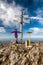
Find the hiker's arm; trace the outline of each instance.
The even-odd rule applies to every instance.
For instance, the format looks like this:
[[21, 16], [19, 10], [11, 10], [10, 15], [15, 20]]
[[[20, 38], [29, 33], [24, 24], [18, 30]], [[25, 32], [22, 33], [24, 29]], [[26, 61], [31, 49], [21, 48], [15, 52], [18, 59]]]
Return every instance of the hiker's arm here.
[[12, 33], [16, 32], [14, 31], [12, 32], [10, 33]]

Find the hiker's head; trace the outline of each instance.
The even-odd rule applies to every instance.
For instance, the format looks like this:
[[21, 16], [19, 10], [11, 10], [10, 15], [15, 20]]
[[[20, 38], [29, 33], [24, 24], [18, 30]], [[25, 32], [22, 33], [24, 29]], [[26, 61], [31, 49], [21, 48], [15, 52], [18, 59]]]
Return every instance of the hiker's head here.
[[14, 30], [17, 31], [17, 29]]

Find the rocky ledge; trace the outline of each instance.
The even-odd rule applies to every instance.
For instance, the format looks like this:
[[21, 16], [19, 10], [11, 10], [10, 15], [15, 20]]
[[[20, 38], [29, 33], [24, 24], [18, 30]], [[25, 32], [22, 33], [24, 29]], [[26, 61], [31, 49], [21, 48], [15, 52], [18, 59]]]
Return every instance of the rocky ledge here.
[[2, 46], [4, 47], [0, 48], [0, 65], [43, 65], [43, 45], [40, 44], [40, 46], [37, 42], [37, 45], [35, 42], [35, 45], [31, 45], [33, 46], [29, 49], [30, 48], [25, 48], [25, 45], [23, 44], [16, 44], [13, 42], [11, 43], [7, 46]]

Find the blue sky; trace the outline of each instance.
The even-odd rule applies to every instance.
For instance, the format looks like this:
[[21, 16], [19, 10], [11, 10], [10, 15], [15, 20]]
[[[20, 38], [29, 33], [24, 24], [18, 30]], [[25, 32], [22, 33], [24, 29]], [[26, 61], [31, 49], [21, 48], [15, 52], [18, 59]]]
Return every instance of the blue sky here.
[[[19, 30], [20, 30], [20, 23], [19, 22], [20, 22], [20, 18], [19, 17], [15, 17], [15, 15], [19, 15], [20, 17], [21, 11], [22, 9], [24, 9], [23, 13], [24, 13], [24, 16], [25, 14], [28, 15], [29, 18], [28, 20], [29, 20], [29, 23], [26, 24], [27, 23], [23, 24], [23, 32], [24, 34], [23, 34], [23, 38], [25, 39], [26, 38], [27, 39], [28, 38], [28, 34], [26, 32], [31, 31], [33, 33], [31, 34], [31, 39], [35, 39], [40, 41], [41, 40], [42, 41], [43, 40], [43, 0], [0, 0], [0, 40], [14, 40], [14, 37], [13, 34], [10, 33], [16, 28]], [[17, 20], [18, 22], [15, 22], [14, 20]], [[20, 35], [19, 35], [20, 38]], [[27, 20], [26, 21], [27, 22]], [[25, 32], [25, 33], [24, 32]]]

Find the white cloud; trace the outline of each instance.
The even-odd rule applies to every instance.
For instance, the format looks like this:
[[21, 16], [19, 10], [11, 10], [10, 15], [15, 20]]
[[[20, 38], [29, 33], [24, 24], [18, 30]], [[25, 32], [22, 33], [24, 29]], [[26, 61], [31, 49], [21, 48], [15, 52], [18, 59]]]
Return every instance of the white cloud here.
[[32, 19], [41, 20], [43, 20], [43, 18], [38, 16], [35, 17], [33, 16], [28, 18]]
[[7, 31], [3, 28], [5, 27], [0, 27], [0, 32], [5, 32]]
[[12, 4], [5, 3], [7, 2], [0, 1], [0, 19], [4, 20], [3, 21], [3, 25], [7, 26], [11, 26], [13, 23], [13, 25], [17, 25], [17, 23], [16, 24], [14, 20], [16, 20], [18, 21], [16, 22], [20, 21], [19, 17], [15, 17], [15, 15], [21, 15], [21, 11], [19, 11], [23, 8], [22, 7], [18, 5], [16, 6], [14, 1]]
[[37, 17], [40, 19], [37, 21], [43, 25], [43, 9], [38, 8], [36, 11]]
[[4, 41], [8, 40], [12, 41], [10, 40], [15, 40], [15, 37], [11, 34], [6, 34], [8, 33], [4, 34], [0, 34], [0, 41]]
[[43, 9], [39, 8], [35, 11], [36, 15], [35, 17], [33, 16], [28, 18], [30, 19], [33, 19], [34, 21], [34, 19], [39, 21], [38, 22], [42, 25], [43, 25]]
[[36, 39], [34, 38], [38, 39], [42, 39], [41, 38], [43, 39], [43, 36], [41, 35], [33, 35], [30, 37]]
[[29, 28], [29, 30], [25, 31], [26, 33], [24, 33], [24, 37], [22, 38], [28, 38], [29, 36], [28, 37], [27, 31], [28, 31], [32, 32], [30, 36], [32, 37], [30, 38], [43, 38], [43, 28], [33, 27], [34, 28]]
[[28, 30], [32, 31], [32, 35], [43, 35], [43, 28], [40, 28], [35, 27], [31, 28]]

